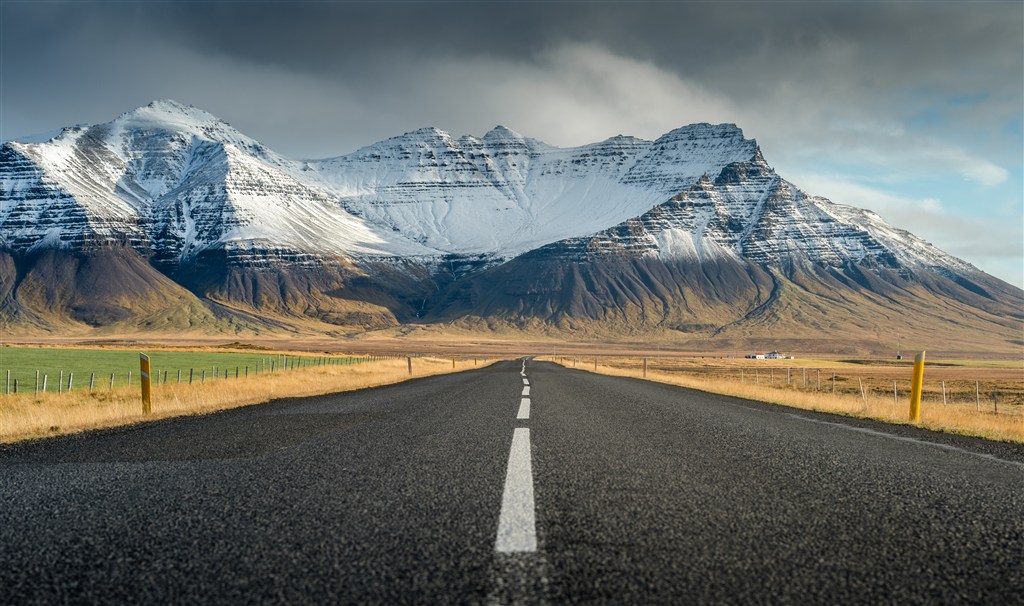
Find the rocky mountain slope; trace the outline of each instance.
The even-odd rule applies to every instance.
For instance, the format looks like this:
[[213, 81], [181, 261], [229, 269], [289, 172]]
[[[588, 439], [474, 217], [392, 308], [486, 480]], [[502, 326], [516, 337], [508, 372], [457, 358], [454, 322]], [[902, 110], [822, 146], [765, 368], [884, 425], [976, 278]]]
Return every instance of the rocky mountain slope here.
[[340, 157], [314, 161], [286, 159], [206, 112], [171, 101], [158, 101], [100, 125], [67, 128], [48, 141], [6, 142], [0, 149], [0, 314], [8, 324], [25, 331], [181, 330], [247, 332], [296, 329], [347, 333], [414, 322], [602, 337], [648, 335], [708, 339], [844, 339], [866, 344], [898, 325], [963, 344], [1019, 346], [1023, 293], [868, 212], [807, 195], [774, 172], [757, 146], [734, 125], [690, 124], [651, 141], [622, 136], [575, 148], [557, 148], [499, 126], [480, 137], [455, 137], [434, 128], [416, 130]]

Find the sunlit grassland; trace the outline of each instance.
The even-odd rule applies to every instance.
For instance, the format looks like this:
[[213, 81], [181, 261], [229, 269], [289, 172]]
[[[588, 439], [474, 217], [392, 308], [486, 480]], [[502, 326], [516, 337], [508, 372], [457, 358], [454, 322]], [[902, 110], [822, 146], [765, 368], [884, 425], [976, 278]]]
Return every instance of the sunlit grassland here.
[[[910, 364], [852, 363], [829, 360], [759, 360], [682, 358], [648, 358], [646, 379], [654, 381], [781, 405], [909, 425]], [[970, 361], [943, 360], [926, 367], [919, 426], [935, 430], [1007, 441], [1024, 442], [1024, 374], [1020, 362], [996, 362], [975, 364]], [[643, 378], [643, 357], [599, 357], [596, 371], [603, 374]], [[594, 372], [594, 357], [544, 357], [568, 367]]]
[[[47, 380], [47, 392], [66, 391], [70, 377], [72, 390], [88, 388], [94, 376], [94, 389], [111, 388], [111, 375], [114, 388], [127, 386], [130, 372], [134, 386], [139, 384], [139, 354], [142, 350], [70, 348], [0, 347], [0, 394], [6, 394], [9, 386], [13, 393], [15, 382], [20, 393], [41, 391], [44, 375]], [[165, 374], [168, 382], [177, 382], [180, 370], [184, 381], [188, 380], [191, 369], [194, 381], [199, 381], [204, 374], [209, 377], [240, 374], [280, 368], [292, 364], [309, 364], [316, 360], [329, 360], [334, 364], [354, 364], [366, 360], [368, 356], [317, 356], [308, 352], [283, 354], [271, 352], [253, 353], [234, 351], [223, 352], [197, 349], [190, 350], [170, 349], [147, 349], [143, 352], [150, 356], [153, 381], [163, 381]], [[7, 384], [9, 370], [11, 384]]]
[[[130, 387], [123, 385], [110, 389], [104, 384], [93, 390], [80, 389], [67, 393], [22, 393], [0, 396], [0, 443], [29, 438], [49, 436], [178, 416], [197, 414], [267, 402], [278, 398], [310, 396], [380, 386], [415, 378], [482, 367], [487, 361], [471, 358], [460, 359], [417, 357], [412, 359], [413, 374], [409, 374], [406, 358], [375, 358], [356, 364], [333, 363], [283, 370], [276, 364], [274, 370], [235, 378], [233, 366], [228, 378], [208, 378], [204, 381], [159, 383], [152, 386], [153, 412], [147, 416], [142, 413], [140, 389], [137, 381]], [[235, 363], [235, 358], [223, 357], [215, 360], [221, 364], [230, 359]], [[308, 364], [315, 358], [310, 356], [301, 356]], [[136, 364], [138, 353], [128, 352]], [[335, 358], [336, 362], [351, 358]], [[162, 359], [154, 354], [154, 360]]]

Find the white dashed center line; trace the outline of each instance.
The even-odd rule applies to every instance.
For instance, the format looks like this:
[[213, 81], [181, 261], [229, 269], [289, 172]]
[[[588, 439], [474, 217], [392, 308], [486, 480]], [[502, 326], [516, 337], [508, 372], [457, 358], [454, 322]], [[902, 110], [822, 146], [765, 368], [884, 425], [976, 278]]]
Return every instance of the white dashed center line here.
[[530, 413], [530, 398], [522, 398], [521, 401], [519, 410], [517, 415], [517, 419], [529, 419]]
[[530, 394], [530, 387], [528, 386], [524, 386], [523, 389], [521, 396], [529, 396]]
[[525, 385], [529, 385], [529, 380], [527, 378], [523, 378], [523, 384]]
[[531, 461], [530, 430], [526, 428], [516, 428], [513, 435], [499, 520], [495, 548], [496, 552], [535, 552], [537, 548], [533, 483]]

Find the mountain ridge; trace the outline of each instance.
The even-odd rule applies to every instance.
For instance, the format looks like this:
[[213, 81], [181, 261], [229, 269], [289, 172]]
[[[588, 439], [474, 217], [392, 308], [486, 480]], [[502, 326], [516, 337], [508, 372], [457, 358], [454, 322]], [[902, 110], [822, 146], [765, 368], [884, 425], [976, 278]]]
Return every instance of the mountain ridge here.
[[[209, 113], [167, 99], [124, 113], [106, 124], [66, 128], [48, 142], [7, 141], [0, 153], [0, 316], [27, 330], [87, 330], [131, 323], [163, 313], [161, 324], [218, 331], [252, 331], [301, 327], [327, 331], [385, 327], [407, 322], [516, 327], [557, 332], [584, 330], [612, 335], [661, 331], [704, 338], [791, 329], [796, 308], [803, 317], [844, 315], [842, 334], [855, 335], [868, 324], [895, 324], [900, 309], [927, 298], [929, 331], [958, 324], [935, 310], [946, 308], [935, 292], [956, 301], [956, 314], [975, 316], [954, 331], [962, 341], [1014, 343], [1023, 292], [866, 211], [807, 194], [774, 172], [757, 144], [733, 124], [681, 126], [651, 141], [621, 135], [583, 146], [560, 149], [498, 125], [482, 136], [454, 136], [433, 127], [414, 130], [343, 155], [319, 160], [287, 159]], [[102, 262], [135, 273], [140, 279], [111, 285], [112, 291], [140, 289], [141, 310], [134, 310], [130, 297], [113, 296], [114, 306], [88, 302], [89, 292], [61, 293], [37, 286], [47, 276], [69, 276]], [[814, 320], [807, 330], [821, 334], [829, 324]]]

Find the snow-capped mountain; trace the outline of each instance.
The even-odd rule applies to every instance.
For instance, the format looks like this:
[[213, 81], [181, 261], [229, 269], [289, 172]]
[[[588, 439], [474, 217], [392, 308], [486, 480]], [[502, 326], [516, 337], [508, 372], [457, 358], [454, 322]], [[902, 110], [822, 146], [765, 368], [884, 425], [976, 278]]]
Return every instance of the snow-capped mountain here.
[[[578, 317], [608, 321], [608, 310], [621, 309], [620, 324], [649, 326], [706, 326], [718, 332], [775, 305], [794, 279], [838, 280], [860, 294], [908, 292], [915, 283], [997, 316], [1014, 307], [1021, 292], [870, 213], [806, 194], [774, 172], [755, 143], [732, 124], [683, 126], [651, 141], [624, 136], [574, 148], [558, 148], [499, 126], [480, 137], [451, 135], [434, 127], [416, 130], [335, 158], [300, 161], [283, 157], [207, 112], [172, 101], [157, 101], [99, 125], [65, 128], [49, 140], [8, 141], [0, 149], [0, 249], [1, 305], [7, 316], [44, 326], [55, 309], [65, 318], [68, 306], [93, 309], [92, 324], [134, 313], [89, 302], [88, 292], [43, 295], [31, 285], [58, 272], [84, 271], [79, 259], [118, 259], [136, 274], [152, 271], [163, 275], [119, 287], [126, 293], [155, 284], [180, 308], [203, 309], [258, 325], [267, 314], [343, 325], [384, 326], [412, 319], [502, 319], [514, 325], [556, 324]], [[525, 283], [514, 270], [550, 278], [551, 284]], [[566, 289], [584, 289], [581, 308], [564, 297]], [[676, 304], [695, 310], [682, 320]]]
[[953, 274], [979, 271], [971, 265], [945, 253], [909, 232], [892, 227], [873, 212], [833, 203], [825, 198], [809, 196], [781, 177], [769, 166], [758, 150], [750, 160], [732, 163], [713, 178], [706, 173], [696, 182], [667, 201], [636, 217], [591, 235], [560, 241], [550, 248], [578, 256], [618, 254], [660, 257], [664, 259], [690, 259], [703, 262], [720, 257], [751, 261], [767, 267], [797, 262], [840, 268], [853, 264], [882, 266], [897, 270], [925, 267]]
[[[622, 136], [574, 149], [558, 149], [499, 126], [478, 139], [469, 135], [457, 139], [435, 128], [422, 129], [366, 147], [350, 155], [318, 161], [292, 161], [278, 155], [208, 113], [170, 101], [157, 101], [101, 125], [68, 129], [46, 143], [7, 143], [0, 158], [3, 182], [0, 223], [12, 248], [77, 244], [94, 239], [115, 239], [156, 248], [161, 256], [185, 260], [210, 247], [246, 248], [256, 245], [302, 253], [357, 256], [407, 256], [486, 255], [504, 259], [559, 239], [592, 233], [644, 212], [708, 174], [716, 174], [728, 164], [750, 158], [756, 146], [733, 125], [695, 125], [675, 130], [652, 142]], [[86, 216], [68, 224], [59, 220], [74, 213]]]

